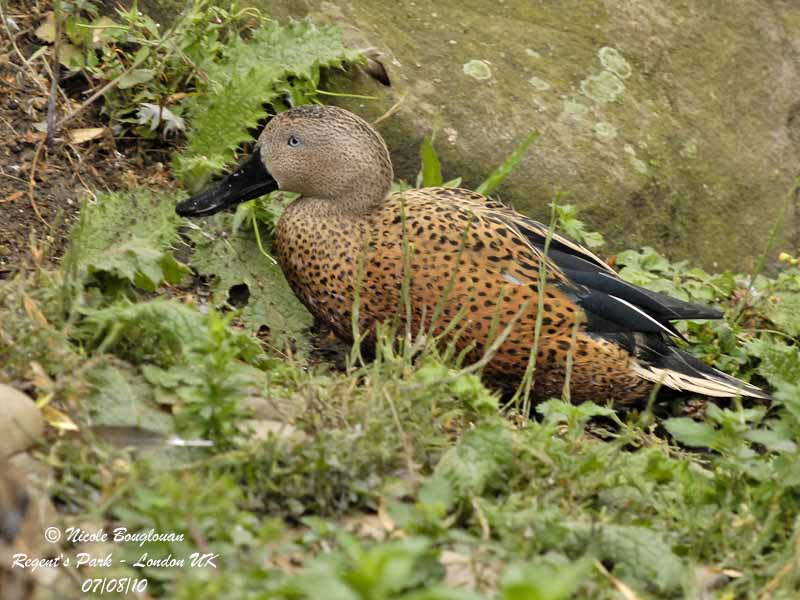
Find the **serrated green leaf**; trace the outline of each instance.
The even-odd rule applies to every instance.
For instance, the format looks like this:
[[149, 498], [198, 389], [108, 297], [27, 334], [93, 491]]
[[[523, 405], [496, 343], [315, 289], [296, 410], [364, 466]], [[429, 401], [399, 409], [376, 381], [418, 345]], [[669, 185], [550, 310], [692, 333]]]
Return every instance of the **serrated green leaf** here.
[[792, 336], [800, 336], [800, 290], [796, 291], [792, 290], [777, 290], [768, 301], [764, 303], [764, 308], [767, 316], [778, 328]]
[[92, 423], [96, 425], [137, 426], [153, 431], [168, 433], [174, 431], [172, 419], [170, 415], [154, 407], [152, 388], [131, 368], [121, 363], [117, 365], [105, 364], [89, 371], [88, 378], [92, 386], [88, 399], [88, 404], [93, 415]]
[[177, 226], [180, 220], [174, 213], [174, 196], [168, 195], [158, 198], [145, 190], [131, 193], [98, 194], [97, 202], [83, 207], [79, 223], [73, 230], [68, 251], [64, 261], [65, 269], [76, 273], [81, 277], [92, 274], [107, 273], [119, 280], [127, 281], [146, 291], [153, 291], [163, 283], [178, 283], [189, 269], [172, 256], [172, 244], [178, 239]]
[[500, 421], [489, 421], [465, 432], [458, 444], [446, 452], [435, 468], [434, 477], [444, 479], [448, 482], [459, 497], [481, 494], [491, 480], [499, 477], [501, 472], [513, 460], [512, 439], [510, 431]]
[[688, 446], [699, 447], [704, 447], [714, 449], [718, 447], [719, 438], [719, 434], [714, 427], [706, 423], [697, 422], [689, 418], [681, 417], [679, 418], [671, 418], [664, 421], [664, 425], [669, 432], [680, 442]]
[[174, 259], [171, 253], [155, 250], [147, 245], [146, 241], [138, 239], [133, 239], [118, 246], [96, 255], [86, 263], [90, 273], [104, 272], [128, 281], [144, 291], [152, 292], [163, 283], [178, 283], [189, 271], [188, 267]]
[[151, 80], [155, 74], [154, 70], [150, 69], [134, 69], [121, 77], [117, 86], [121, 89], [127, 89]]
[[223, 306], [228, 300], [232, 286], [246, 285], [248, 292], [247, 302], [241, 309], [241, 318], [250, 331], [257, 332], [264, 326], [268, 329], [271, 342], [277, 349], [282, 350], [287, 342], [291, 342], [299, 350], [307, 349], [306, 331], [313, 321], [311, 316], [294, 295], [284, 277], [280, 268], [261, 254], [251, 230], [248, 226], [235, 234], [230, 234], [233, 217], [227, 214], [220, 214], [203, 222], [203, 231], [192, 232], [191, 237], [195, 244], [195, 253], [191, 263], [198, 273], [211, 277], [212, 300], [216, 306]]
[[574, 523], [567, 526], [572, 534], [569, 544], [582, 552], [592, 548], [597, 554], [600, 560], [608, 560], [614, 563], [614, 575], [623, 580], [663, 594], [673, 594], [680, 589], [686, 574], [686, 569], [682, 562], [665, 541], [663, 535], [645, 527], [605, 524]]
[[744, 435], [749, 441], [760, 444], [772, 452], [789, 453], [793, 454], [797, 452], [797, 445], [792, 439], [792, 431], [783, 431], [776, 429], [759, 429], [755, 430], [746, 431]]

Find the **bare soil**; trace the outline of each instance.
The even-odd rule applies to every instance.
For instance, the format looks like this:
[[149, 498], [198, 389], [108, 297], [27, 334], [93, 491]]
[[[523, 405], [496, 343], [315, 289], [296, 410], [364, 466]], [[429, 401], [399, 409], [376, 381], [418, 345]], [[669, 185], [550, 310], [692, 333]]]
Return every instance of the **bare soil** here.
[[[94, 200], [96, 191], [149, 185], [162, 186], [169, 183], [170, 177], [164, 166], [170, 149], [157, 142], [115, 137], [102, 113], [102, 100], [97, 101], [58, 131], [49, 145], [44, 140], [51, 85], [50, 70], [41, 57], [30, 60], [31, 55], [43, 44], [33, 34], [50, 7], [48, 2], [39, 2], [29, 6], [25, 3], [13, 3], [5, 10], [12, 32], [0, 27], [0, 117], [0, 278], [8, 278], [13, 272], [31, 266], [32, 246], [44, 252], [44, 260], [53, 261], [63, 253], [72, 226], [76, 220], [81, 202]], [[57, 118], [62, 118], [83, 104], [99, 84], [61, 69], [55, 103]], [[101, 135], [82, 143], [70, 143], [70, 133], [80, 129], [106, 127]]]

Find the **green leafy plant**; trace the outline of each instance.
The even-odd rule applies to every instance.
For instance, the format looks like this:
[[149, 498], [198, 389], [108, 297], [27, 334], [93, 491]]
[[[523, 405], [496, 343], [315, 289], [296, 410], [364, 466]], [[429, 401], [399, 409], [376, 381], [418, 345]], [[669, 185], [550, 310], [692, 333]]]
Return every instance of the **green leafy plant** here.
[[184, 130], [184, 100], [189, 94], [201, 92], [207, 84], [206, 68], [222, 59], [225, 48], [243, 32], [251, 30], [266, 20], [253, 8], [239, 9], [234, 5], [228, 10], [216, 6], [209, 0], [191, 3], [168, 29], [140, 11], [137, 1], [129, 9], [117, 8], [113, 17], [101, 13], [96, 3], [86, 0], [75, 2], [60, 2], [60, 8], [36, 29], [38, 37], [46, 42], [55, 42], [56, 19], [61, 19], [64, 38], [59, 46], [59, 59], [69, 70], [82, 71], [99, 86], [107, 85], [104, 108], [114, 126], [134, 130], [139, 136], [152, 137], [158, 128], [165, 133]]

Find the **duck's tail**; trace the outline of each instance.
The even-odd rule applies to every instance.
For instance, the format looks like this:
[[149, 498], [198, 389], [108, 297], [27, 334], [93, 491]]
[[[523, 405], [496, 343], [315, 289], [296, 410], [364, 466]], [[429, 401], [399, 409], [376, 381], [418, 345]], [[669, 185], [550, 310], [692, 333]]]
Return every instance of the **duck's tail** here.
[[765, 399], [771, 399], [769, 395], [759, 388], [713, 368], [676, 347], [664, 346], [656, 356], [650, 355], [647, 361], [632, 360], [632, 369], [640, 377], [646, 380], [655, 382], [679, 391], [692, 392], [715, 397], [731, 397], [742, 396]]

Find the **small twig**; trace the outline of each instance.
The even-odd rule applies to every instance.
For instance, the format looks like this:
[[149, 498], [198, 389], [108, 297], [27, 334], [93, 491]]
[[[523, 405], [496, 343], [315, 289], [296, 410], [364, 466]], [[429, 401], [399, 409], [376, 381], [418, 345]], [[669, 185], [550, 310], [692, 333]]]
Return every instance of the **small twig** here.
[[35, 174], [38, 161], [46, 139], [42, 139], [38, 144], [32, 161], [29, 178], [29, 185], [28, 192], [30, 204], [38, 218], [51, 230], [53, 230], [53, 228], [47, 220], [42, 215], [35, 200], [35, 196], [34, 192], [35, 186]]
[[626, 584], [611, 574], [599, 560], [594, 560], [594, 566], [616, 589], [624, 600], [638, 600], [639, 598], [633, 590]]
[[378, 100], [379, 98], [375, 96], [360, 95], [354, 94], [332, 92], [319, 89], [314, 89], [317, 94], [335, 97], [340, 97], [357, 99], [372, 100]]
[[107, 92], [116, 87], [125, 76], [140, 65], [142, 60], [133, 63], [124, 71], [118, 76], [100, 88], [77, 108], [57, 122], [55, 127], [59, 129], [63, 127], [67, 123], [82, 113], [93, 103]]
[[[47, 72], [48, 77], [52, 80], [53, 76], [53, 72], [51, 68], [46, 59], [42, 59], [42, 63], [44, 67]], [[63, 89], [59, 85], [57, 90], [65, 104], [69, 104], [69, 99]]]
[[53, 50], [53, 62], [50, 74], [51, 78], [50, 95], [49, 93], [47, 112], [47, 125], [45, 141], [48, 146], [52, 145], [56, 133], [57, 101], [56, 101], [60, 71], [59, 55], [60, 55], [62, 19], [61, 18], [60, 1], [56, 0], [54, 4], [55, 40]]
[[0, 176], [4, 177], [18, 181], [22, 183], [26, 183], [27, 182], [23, 179], [14, 175], [13, 175], [6, 173], [0, 166]]
[[483, 510], [477, 498], [473, 498], [471, 502], [473, 509], [474, 509], [481, 528], [481, 537], [483, 541], [488, 541], [491, 537], [491, 528]]
[[10, 129], [14, 136], [18, 136], [19, 134], [15, 129], [11, 123], [5, 118], [1, 116], [0, 117], [0, 121], [1, 121]]
[[408, 94], [405, 94], [393, 105], [381, 116], [372, 122], [372, 126], [376, 126], [396, 113], [400, 108], [402, 104], [405, 100]]
[[[23, 89], [4, 80], [4, 79], [0, 78], [0, 85], [2, 85], [10, 88], [16, 91], [20, 92], [24, 91]], [[15, 67], [17, 66], [15, 65], [11, 65]]]
[[265, 257], [271, 261], [273, 265], [278, 265], [276, 259], [266, 252], [262, 244], [259, 228], [258, 222], [254, 208], [251, 215], [253, 227], [254, 232], [259, 250]]

